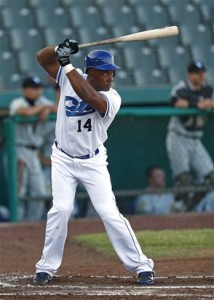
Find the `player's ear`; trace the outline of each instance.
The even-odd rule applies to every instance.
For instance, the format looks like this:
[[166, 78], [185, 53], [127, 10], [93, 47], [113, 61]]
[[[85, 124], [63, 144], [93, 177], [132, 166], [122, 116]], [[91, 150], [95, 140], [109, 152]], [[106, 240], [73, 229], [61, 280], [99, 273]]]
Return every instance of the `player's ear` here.
[[90, 80], [93, 80], [95, 75], [94, 72], [94, 70], [93, 69], [89, 69], [87, 73]]

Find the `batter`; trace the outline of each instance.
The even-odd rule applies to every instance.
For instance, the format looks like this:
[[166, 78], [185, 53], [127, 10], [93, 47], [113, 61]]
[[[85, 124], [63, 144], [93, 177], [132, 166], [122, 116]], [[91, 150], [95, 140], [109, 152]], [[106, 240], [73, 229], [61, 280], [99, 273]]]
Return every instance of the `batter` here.
[[36, 265], [36, 275], [33, 283], [40, 284], [47, 284], [52, 278], [61, 264], [67, 233], [67, 224], [73, 208], [76, 189], [78, 182], [81, 182], [87, 191], [94, 207], [101, 218], [113, 247], [127, 270], [135, 272], [138, 276], [138, 284], [150, 284], [154, 283], [153, 261], [144, 255], [129, 223], [119, 211], [117, 207], [107, 166], [107, 158], [106, 149], [103, 144], [107, 138], [107, 130], [119, 109], [121, 104], [121, 99], [118, 93], [111, 86], [118, 66], [114, 64], [113, 57], [110, 52], [103, 50], [93, 51], [86, 56], [85, 63], [85, 74], [81, 74], [72, 66], [69, 55], [77, 53], [79, 48], [77, 42], [70, 40], [66, 40], [56, 47], [48, 47], [41, 50], [38, 54], [39, 63], [51, 76], [55, 78], [61, 89], [61, 95], [57, 114], [56, 131], [56, 139], [53, 145], [51, 158], [52, 162], [52, 183], [53, 205], [48, 214], [45, 241], [42, 257]]

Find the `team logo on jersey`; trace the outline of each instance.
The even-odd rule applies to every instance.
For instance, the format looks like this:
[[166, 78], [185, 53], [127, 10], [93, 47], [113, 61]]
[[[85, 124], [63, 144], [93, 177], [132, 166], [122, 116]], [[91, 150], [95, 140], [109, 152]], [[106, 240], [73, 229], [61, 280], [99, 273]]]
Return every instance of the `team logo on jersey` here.
[[93, 113], [94, 111], [95, 113], [95, 109], [94, 109], [83, 101], [84, 100], [79, 100], [75, 98], [70, 96], [66, 96], [65, 98], [66, 114], [67, 117], [81, 116]]

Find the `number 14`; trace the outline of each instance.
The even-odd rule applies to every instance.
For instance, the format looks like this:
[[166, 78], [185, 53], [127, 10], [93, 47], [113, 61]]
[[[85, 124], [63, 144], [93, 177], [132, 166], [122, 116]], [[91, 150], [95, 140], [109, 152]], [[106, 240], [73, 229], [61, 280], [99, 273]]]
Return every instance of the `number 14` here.
[[86, 124], [82, 125], [82, 120], [78, 120], [77, 123], [78, 121], [78, 128], [77, 132], [82, 132], [82, 128], [88, 129], [87, 130], [88, 132], [92, 130], [92, 129], [91, 119], [90, 118], [84, 123]]

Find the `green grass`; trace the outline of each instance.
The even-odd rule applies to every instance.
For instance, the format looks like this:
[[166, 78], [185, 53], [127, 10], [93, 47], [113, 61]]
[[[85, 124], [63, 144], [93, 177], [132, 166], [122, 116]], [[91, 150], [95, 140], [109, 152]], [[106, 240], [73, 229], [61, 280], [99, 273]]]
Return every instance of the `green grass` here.
[[[214, 257], [214, 229], [201, 229], [199, 230], [172, 230], [152, 231], [136, 232], [137, 238], [142, 248], [144, 253], [148, 256], [154, 258], [172, 258], [195, 257]], [[75, 240], [85, 246], [93, 249], [104, 254], [112, 256], [116, 255], [106, 234], [104, 233], [100, 233], [98, 234], [90, 234], [86, 235], [74, 236]]]

